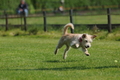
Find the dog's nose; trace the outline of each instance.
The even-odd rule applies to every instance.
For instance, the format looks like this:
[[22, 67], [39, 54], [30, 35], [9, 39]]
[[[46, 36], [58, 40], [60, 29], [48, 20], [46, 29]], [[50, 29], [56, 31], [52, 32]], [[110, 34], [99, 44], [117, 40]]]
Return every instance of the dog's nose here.
[[88, 48], [91, 46], [88, 45], [84, 47]]

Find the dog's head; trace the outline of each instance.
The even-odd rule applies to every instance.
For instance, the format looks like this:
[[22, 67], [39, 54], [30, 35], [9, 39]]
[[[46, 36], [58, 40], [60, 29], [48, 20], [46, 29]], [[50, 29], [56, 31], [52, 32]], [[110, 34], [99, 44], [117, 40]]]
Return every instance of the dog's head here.
[[92, 40], [96, 37], [96, 35], [92, 35], [84, 34], [82, 36], [82, 45], [84, 48], [88, 48], [91, 47]]

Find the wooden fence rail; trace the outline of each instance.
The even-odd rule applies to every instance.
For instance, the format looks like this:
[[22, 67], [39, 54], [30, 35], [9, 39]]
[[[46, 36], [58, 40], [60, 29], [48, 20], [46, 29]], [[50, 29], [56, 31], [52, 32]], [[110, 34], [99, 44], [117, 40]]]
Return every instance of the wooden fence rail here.
[[[108, 32], [112, 32], [112, 26], [116, 25], [115, 26], [120, 26], [120, 24], [111, 24], [111, 9], [109, 8], [107, 9], [107, 21], [108, 21], [108, 24], [96, 24], [98, 27], [99, 25], [103, 25], [103, 26], [106, 25], [108, 30]], [[9, 29], [9, 26], [8, 23], [9, 23], [9, 20], [11, 17], [8, 16], [8, 14], [6, 12], [4, 12], [5, 13], [5, 17], [3, 17], [5, 19], [6, 24], [4, 24], [5, 25], [5, 29], [6, 31]], [[45, 11], [43, 11], [43, 21], [45, 22], [43, 23], [44, 24], [44, 30], [46, 32], [47, 31], [47, 26], [48, 24], [47, 24], [47, 15]], [[80, 25], [80, 24], [74, 24], [74, 20], [73, 20], [73, 17], [74, 15], [73, 15], [73, 10], [71, 9], [71, 10], [69, 10], [70, 22], [73, 23], [74, 25]], [[23, 16], [19, 16], [19, 17], [24, 18], [24, 30], [27, 31], [27, 25], [29, 25], [29, 24], [27, 24], [27, 19], [26, 19], [27, 17], [24, 15]], [[84, 24], [88, 26], [94, 25], [93, 24]], [[73, 33], [74, 31], [71, 29], [71, 33]], [[12, 17], [12, 18], [18, 18], [18, 16], [17, 17]], [[31, 16], [31, 17], [35, 17], [35, 16]], [[55, 25], [57, 25], [55, 24]], [[95, 24], [94, 24], [95, 25]]]

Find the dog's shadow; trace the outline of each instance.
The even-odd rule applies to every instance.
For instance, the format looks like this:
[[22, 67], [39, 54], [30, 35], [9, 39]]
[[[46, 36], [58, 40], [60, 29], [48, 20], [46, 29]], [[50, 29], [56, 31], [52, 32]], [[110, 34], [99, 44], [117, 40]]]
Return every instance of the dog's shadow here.
[[45, 61], [43, 62], [52, 63], [60, 63], [73, 62], [77, 62], [77, 60], [47, 60], [49, 61]]
[[[81, 66], [67, 67], [53, 68], [40, 68], [37, 70], [59, 70], [57, 71], [66, 70], [80, 70], [93, 69], [101, 69], [114, 68], [120, 68], [120, 66], [116, 65], [112, 65], [108, 66], [104, 66], [92, 67]], [[60, 60], [62, 61], [58, 60], [53, 60], [55, 61], [50, 60], [49, 61], [45, 61], [45, 62], [52, 63], [64, 63], [68, 62], [66, 63], [71, 62], [79, 62], [76, 60]]]
[[[106, 65], [102, 66], [95, 66], [91, 67], [81, 66], [76, 66], [70, 67], [69, 65], [69, 68], [66, 64], [66, 67], [55, 67], [49, 68], [51, 67], [44, 68], [30, 69], [5, 69], [8, 70], [12, 70], [19, 71], [17, 70], [26, 71], [36, 71], [34, 70], [43, 71], [47, 71], [51, 70], [56, 71], [61, 71], [74, 70], [85, 70], [89, 69], [87, 70], [92, 69], [103, 69], [116, 68], [120, 68], [120, 65], [114, 65], [104, 66]], [[68, 61], [69, 60], [65, 61], [55, 60], [54, 61], [50, 60], [49, 61], [45, 61], [45, 62], [50, 63], [59, 63], [72, 62], [76, 62], [76, 60], [72, 60]]]
[[80, 66], [77, 66], [73, 67], [65, 67], [53, 68], [40, 68], [37, 70], [50, 70], [61, 71], [74, 70], [81, 70], [94, 69], [101, 69], [114, 68], [119, 68], [120, 66], [104, 66], [94, 67], [90, 67]]
[[79, 66], [75, 66], [73, 67], [65, 67], [51, 68], [45, 68], [31, 69], [5, 69], [3, 70], [16, 71], [52, 71], [50, 70], [55, 71], [61, 71], [74, 70], [86, 70], [89, 69], [87, 70], [92, 69], [105, 69], [109, 68], [107, 69], [112, 68], [120, 68], [120, 66], [103, 66], [95, 67], [91, 67]]

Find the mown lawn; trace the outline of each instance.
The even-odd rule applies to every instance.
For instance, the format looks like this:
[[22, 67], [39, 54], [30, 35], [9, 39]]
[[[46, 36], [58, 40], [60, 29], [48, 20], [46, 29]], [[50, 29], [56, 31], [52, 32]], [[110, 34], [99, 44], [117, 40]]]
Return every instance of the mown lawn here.
[[68, 53], [68, 56], [66, 60], [63, 60], [62, 58], [62, 54], [65, 47], [61, 48], [57, 55], [54, 55], [53, 53], [55, 48], [58, 41], [58, 39], [46, 38], [20, 37], [0, 37], [0, 80], [120, 80], [120, 42], [118, 41], [114, 41], [96, 40], [92, 43], [92, 47], [88, 50], [91, 54], [91, 56], [86, 56], [80, 51], [75, 49], [71, 49]]

